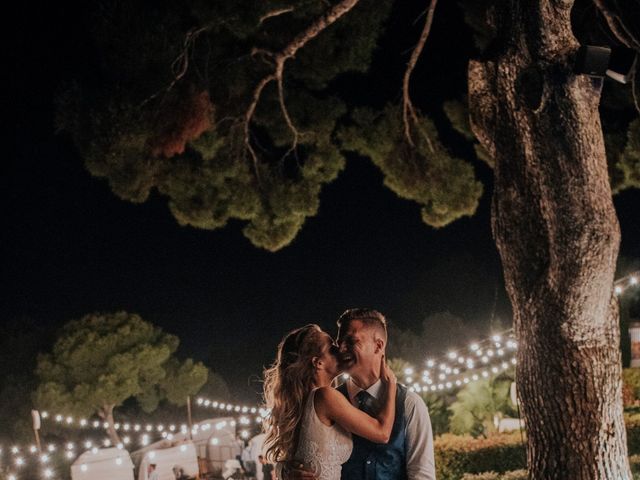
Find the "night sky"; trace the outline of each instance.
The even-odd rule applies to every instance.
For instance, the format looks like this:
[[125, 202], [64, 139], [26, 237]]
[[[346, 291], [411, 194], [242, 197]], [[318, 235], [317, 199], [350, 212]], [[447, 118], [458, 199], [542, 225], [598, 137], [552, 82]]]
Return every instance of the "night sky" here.
[[[258, 386], [248, 380], [273, 359], [277, 343], [287, 330], [312, 322], [334, 331], [335, 320], [346, 307], [369, 306], [379, 309], [398, 327], [418, 329], [426, 315], [446, 310], [463, 318], [471, 328], [487, 333], [493, 312], [508, 324], [509, 309], [502, 281], [501, 267], [490, 229], [490, 169], [476, 163], [477, 174], [485, 181], [486, 189], [478, 213], [437, 231], [421, 222], [417, 205], [400, 199], [382, 186], [382, 176], [368, 160], [349, 157], [346, 170], [322, 192], [319, 216], [309, 219], [292, 245], [275, 254], [254, 248], [242, 235], [240, 223], [232, 223], [224, 230], [208, 231], [180, 227], [167, 211], [166, 200], [155, 194], [146, 204], [134, 205], [114, 197], [105, 181], [90, 177], [68, 137], [53, 132], [53, 96], [60, 83], [82, 68], [82, 57], [88, 54], [83, 43], [83, 26], [69, 17], [67, 9], [50, 6], [33, 16], [17, 44], [18, 72], [14, 78], [19, 111], [16, 119], [15, 150], [4, 178], [3, 281], [2, 321], [7, 324], [25, 322], [50, 333], [67, 321], [95, 311], [130, 310], [181, 338], [180, 354], [202, 360], [223, 376], [240, 399], [249, 399]], [[640, 190], [622, 192], [615, 200], [622, 231], [621, 255], [640, 259]], [[464, 46], [443, 47], [451, 41], [461, 23], [450, 5], [438, 16], [423, 64], [437, 65], [465, 50]], [[411, 33], [381, 50], [380, 58], [391, 57], [382, 79], [358, 95], [376, 95], [378, 89], [400, 89], [401, 66], [407, 57], [406, 49], [421, 27], [419, 21]], [[417, 100], [425, 104], [447, 96], [450, 82], [440, 74], [420, 76], [428, 79], [421, 90], [419, 81], [415, 87]], [[392, 19], [397, 30], [417, 12], [407, 10]]]

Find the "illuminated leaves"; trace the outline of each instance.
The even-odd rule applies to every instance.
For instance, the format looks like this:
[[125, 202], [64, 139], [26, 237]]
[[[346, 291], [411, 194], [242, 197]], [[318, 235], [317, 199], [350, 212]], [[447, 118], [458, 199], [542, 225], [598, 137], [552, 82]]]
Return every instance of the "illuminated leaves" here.
[[483, 190], [481, 183], [476, 180], [472, 165], [464, 160], [451, 156], [439, 141], [436, 129], [431, 121], [420, 115], [415, 135], [415, 148], [408, 145], [402, 133], [399, 107], [388, 106], [381, 114], [368, 109], [357, 110], [353, 115], [355, 125], [345, 128], [340, 134], [344, 147], [370, 158], [377, 167], [383, 172], [385, 185], [402, 198], [414, 201], [421, 205], [421, 215], [424, 222], [432, 227], [442, 227], [463, 216], [474, 214]]
[[55, 343], [51, 353], [40, 356], [36, 372], [40, 382], [34, 400], [38, 407], [87, 416], [101, 409], [106, 405], [118, 406], [131, 397], [137, 397], [146, 409], [157, 406], [159, 400], [165, 397], [170, 401], [183, 401], [178, 399], [173, 386], [168, 386], [167, 380], [181, 388], [183, 397], [196, 392], [207, 380], [207, 369], [201, 364], [188, 360], [182, 364], [172, 356], [177, 349], [179, 341], [176, 336], [165, 334], [162, 330], [143, 320], [138, 315], [120, 312], [113, 314], [92, 314], [66, 324]]

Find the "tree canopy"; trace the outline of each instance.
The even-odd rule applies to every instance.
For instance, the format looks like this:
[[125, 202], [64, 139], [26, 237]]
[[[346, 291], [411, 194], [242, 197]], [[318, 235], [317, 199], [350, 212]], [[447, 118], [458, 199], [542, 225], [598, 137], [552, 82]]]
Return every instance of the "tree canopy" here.
[[[118, 312], [113, 314], [94, 313], [69, 322], [62, 328], [51, 352], [39, 356], [36, 372], [39, 381], [39, 385], [34, 395], [34, 403], [39, 408], [81, 416], [99, 415], [109, 423], [113, 424], [113, 409], [133, 397], [147, 413], [155, 410], [161, 400], [165, 399], [176, 405], [184, 404], [187, 396], [195, 394], [207, 381], [208, 369], [203, 365], [190, 359], [181, 362], [174, 356], [179, 344], [178, 338], [145, 321], [138, 315], [125, 312]], [[113, 441], [117, 436], [112, 428], [110, 432]]]
[[[398, 2], [373, 0], [322, 2], [309, 0], [216, 2], [153, 2], [137, 1], [101, 2], [85, 16], [93, 38], [92, 63], [58, 97], [57, 126], [71, 135], [89, 171], [96, 177], [105, 178], [116, 195], [131, 202], [143, 202], [155, 191], [167, 199], [170, 211], [180, 225], [206, 229], [222, 228], [233, 220], [242, 222], [244, 235], [255, 245], [275, 252], [293, 241], [308, 217], [317, 215], [322, 187], [337, 178], [351, 152], [368, 157], [383, 172], [385, 184], [399, 196], [420, 204], [422, 220], [431, 227], [442, 227], [475, 211], [484, 188], [475, 173], [475, 159], [458, 155], [460, 148], [441, 140], [441, 135], [470, 145], [476, 157], [492, 165], [491, 155], [477, 143], [469, 126], [465, 92], [460, 91], [456, 98], [431, 98], [428, 105], [412, 106], [409, 81], [421, 53], [415, 49], [405, 75], [402, 101], [398, 97], [359, 99], [352, 93], [359, 83], [377, 81], [370, 72], [384, 72], [384, 68], [375, 68], [381, 44], [388, 40]], [[602, 107], [613, 191], [639, 186], [638, 125], [629, 89], [612, 85], [607, 87]], [[475, 42], [468, 48], [475, 56], [490, 45], [493, 33], [483, 19], [489, 2], [463, 1], [458, 4]], [[601, 36], [582, 15], [575, 23], [586, 39], [599, 40]], [[449, 70], [444, 74], [461, 77], [466, 72]], [[433, 18], [433, 10], [426, 12], [428, 25]]]

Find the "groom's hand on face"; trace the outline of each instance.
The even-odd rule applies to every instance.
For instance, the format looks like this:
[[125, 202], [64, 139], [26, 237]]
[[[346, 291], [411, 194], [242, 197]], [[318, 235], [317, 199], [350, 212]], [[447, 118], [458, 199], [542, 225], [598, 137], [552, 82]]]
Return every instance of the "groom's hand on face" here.
[[304, 464], [298, 461], [289, 461], [285, 462], [283, 472], [283, 480], [317, 480], [315, 473], [304, 469]]

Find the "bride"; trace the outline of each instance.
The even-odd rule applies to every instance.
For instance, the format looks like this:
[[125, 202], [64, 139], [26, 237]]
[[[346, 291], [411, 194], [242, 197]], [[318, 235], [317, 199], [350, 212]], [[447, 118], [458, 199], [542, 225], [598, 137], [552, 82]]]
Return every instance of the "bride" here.
[[349, 459], [353, 447], [351, 433], [375, 443], [388, 443], [394, 422], [397, 382], [395, 376], [385, 363], [383, 354], [380, 369], [384, 391], [375, 418], [353, 406], [345, 396], [330, 386], [331, 382], [340, 372], [337, 349], [331, 337], [318, 326], [312, 324], [294, 330], [287, 334], [279, 345], [275, 363], [265, 371], [264, 393], [267, 407], [272, 411], [264, 425], [266, 433], [266, 456], [270, 461], [302, 464], [305, 470], [314, 472], [317, 480], [340, 480], [341, 465]]

